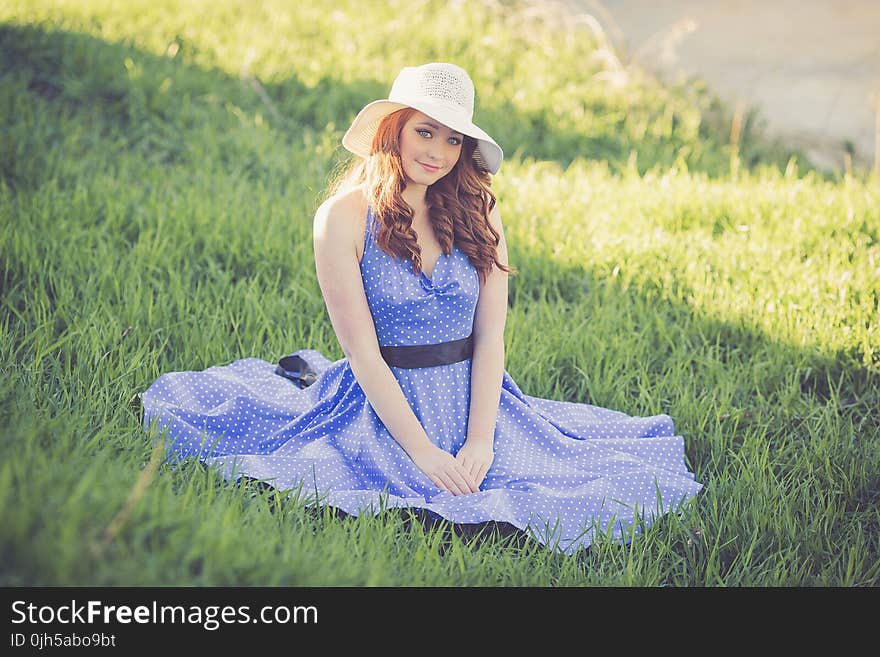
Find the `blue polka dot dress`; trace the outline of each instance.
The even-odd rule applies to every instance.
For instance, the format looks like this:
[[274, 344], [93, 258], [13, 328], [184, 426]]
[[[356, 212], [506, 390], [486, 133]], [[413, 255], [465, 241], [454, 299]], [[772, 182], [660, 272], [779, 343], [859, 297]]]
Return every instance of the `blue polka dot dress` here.
[[[590, 544], [596, 531], [623, 540], [696, 495], [702, 488], [685, 464], [683, 440], [667, 415], [640, 417], [587, 404], [538, 398], [524, 394], [505, 369], [494, 437], [494, 461], [478, 492], [456, 496], [437, 487], [413, 462], [381, 422], [355, 378], [347, 359], [332, 361], [311, 348], [293, 352], [317, 376], [306, 387], [278, 374], [276, 364], [252, 357], [204, 370], [164, 373], [141, 395], [145, 424], [167, 428], [171, 455], [194, 456], [220, 469], [226, 479], [257, 478], [308, 501], [335, 506], [354, 516], [399, 506], [422, 509], [457, 523], [508, 522], [552, 549], [568, 555]], [[479, 291], [478, 273], [457, 245], [449, 256], [442, 253], [431, 275], [413, 273], [411, 260], [397, 260], [380, 249], [373, 239], [373, 213], [368, 210], [361, 273], [380, 345], [425, 345], [461, 339], [470, 335]], [[435, 444], [454, 455], [463, 445], [467, 431], [471, 359], [444, 365], [391, 369], [413, 411]]]

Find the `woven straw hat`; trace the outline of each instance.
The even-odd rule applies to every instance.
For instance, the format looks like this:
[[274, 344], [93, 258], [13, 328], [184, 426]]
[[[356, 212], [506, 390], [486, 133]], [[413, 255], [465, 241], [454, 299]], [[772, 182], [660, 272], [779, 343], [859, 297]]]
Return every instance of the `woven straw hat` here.
[[473, 156], [479, 167], [493, 174], [497, 173], [503, 158], [503, 152], [499, 145], [484, 131], [473, 123], [474, 99], [475, 92], [473, 82], [465, 70], [455, 64], [434, 62], [414, 67], [404, 67], [395, 80], [387, 99], [373, 101], [365, 106], [358, 114], [341, 141], [347, 150], [368, 159], [372, 142], [381, 121], [385, 116], [405, 107], [410, 107], [418, 110], [453, 130], [474, 138], [478, 141]]

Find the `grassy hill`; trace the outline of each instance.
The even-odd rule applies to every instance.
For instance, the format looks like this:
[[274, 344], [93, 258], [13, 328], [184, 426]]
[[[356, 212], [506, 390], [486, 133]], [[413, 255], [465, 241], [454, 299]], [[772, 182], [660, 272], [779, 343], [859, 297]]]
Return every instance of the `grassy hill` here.
[[[866, 175], [820, 175], [801, 155], [764, 139], [751, 115], [736, 145], [730, 145], [730, 112], [705, 88], [665, 88], [636, 69], [621, 69], [601, 37], [580, 23], [519, 3], [314, 3], [166, 2], [131, 3], [12, 1], [0, 6], [0, 286], [0, 516], [3, 584], [468, 585], [876, 585], [880, 579], [880, 421], [880, 186]], [[626, 549], [601, 541], [576, 558], [559, 557], [538, 546], [479, 541], [389, 517], [346, 519], [315, 513], [254, 488], [230, 486], [194, 463], [173, 471], [159, 468], [140, 424], [136, 396], [162, 372], [202, 368], [252, 355], [271, 361], [304, 346], [341, 358], [315, 277], [311, 241], [311, 218], [332, 172], [347, 156], [339, 140], [360, 106], [385, 95], [402, 65], [452, 60], [470, 71], [477, 88], [476, 120], [505, 148], [506, 160], [494, 182], [517, 275], [511, 279], [505, 367], [527, 394], [616, 408], [634, 415], [669, 413], [686, 439], [688, 461], [705, 489], [687, 512], [662, 520]]]

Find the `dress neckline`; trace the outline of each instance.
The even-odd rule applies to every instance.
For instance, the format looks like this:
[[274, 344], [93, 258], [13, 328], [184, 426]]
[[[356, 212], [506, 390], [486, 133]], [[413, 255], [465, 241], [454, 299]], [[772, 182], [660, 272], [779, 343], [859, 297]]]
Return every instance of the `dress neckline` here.
[[[412, 270], [412, 259], [404, 260], [409, 265], [407, 268], [410, 274], [417, 276], [425, 280], [429, 285], [433, 286], [437, 275], [437, 271], [443, 262], [449, 259], [452, 254], [447, 255], [441, 250], [440, 254], [434, 264], [430, 276], [427, 275], [423, 266], [418, 276]], [[365, 235], [372, 234], [372, 230], [375, 217], [373, 213], [371, 205], [367, 205], [367, 218]], [[366, 240], [365, 242], [364, 253], [366, 252]], [[452, 249], [454, 253], [455, 245], [453, 244]]]
[[438, 268], [444, 260], [449, 257], [441, 250], [440, 254], [432, 268], [432, 272], [430, 276], [425, 273], [424, 266], [421, 271], [421, 274], [427, 281], [433, 285], [434, 279], [437, 273]]

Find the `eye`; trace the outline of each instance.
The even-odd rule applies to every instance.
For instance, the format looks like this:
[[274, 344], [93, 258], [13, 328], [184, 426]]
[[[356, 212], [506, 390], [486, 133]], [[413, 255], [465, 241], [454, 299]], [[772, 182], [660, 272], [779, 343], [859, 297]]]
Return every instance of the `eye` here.
[[417, 133], [424, 136], [424, 134], [430, 135], [431, 134], [430, 131], [423, 129], [416, 129]]
[[452, 140], [453, 145], [460, 145], [461, 143], [461, 139], [457, 137], [450, 137], [450, 140]]

